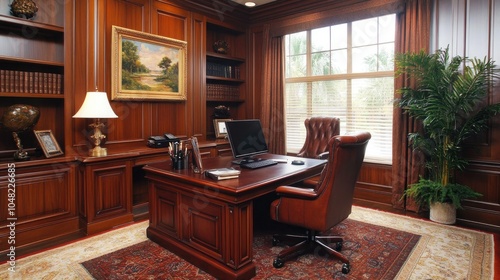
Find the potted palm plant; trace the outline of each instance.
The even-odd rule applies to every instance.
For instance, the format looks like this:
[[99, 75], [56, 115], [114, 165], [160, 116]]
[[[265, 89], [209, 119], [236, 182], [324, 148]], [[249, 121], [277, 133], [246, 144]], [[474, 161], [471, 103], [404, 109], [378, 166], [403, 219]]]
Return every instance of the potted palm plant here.
[[422, 152], [425, 157], [426, 174], [420, 177], [419, 181], [411, 186], [405, 191], [404, 196], [412, 197], [419, 205], [430, 208], [430, 219], [437, 222], [448, 224], [455, 223], [457, 208], [462, 208], [462, 199], [473, 198], [481, 195], [467, 186], [459, 184], [455, 181], [455, 172], [463, 170], [468, 163], [462, 154], [464, 143], [468, 138], [487, 128], [488, 120], [500, 111], [500, 104], [485, 104], [489, 87], [493, 85], [494, 80], [499, 77], [493, 61], [488, 59], [481, 60], [476, 58], [471, 59], [459, 56], [450, 57], [448, 48], [438, 50], [431, 55], [424, 52], [396, 54], [397, 75], [406, 74], [408, 78], [413, 79], [414, 86], [403, 87], [400, 91], [401, 96], [397, 103], [405, 112], [422, 123], [423, 131], [408, 134], [410, 143], [413, 148]]

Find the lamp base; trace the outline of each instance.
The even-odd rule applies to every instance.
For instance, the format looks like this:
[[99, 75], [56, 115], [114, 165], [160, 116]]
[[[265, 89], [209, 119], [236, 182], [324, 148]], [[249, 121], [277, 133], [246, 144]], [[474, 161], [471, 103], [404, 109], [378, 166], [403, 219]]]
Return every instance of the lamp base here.
[[96, 146], [96, 147], [90, 150], [89, 151], [89, 156], [96, 157], [108, 156], [107, 155], [107, 149], [105, 148], [99, 147], [101, 146]]

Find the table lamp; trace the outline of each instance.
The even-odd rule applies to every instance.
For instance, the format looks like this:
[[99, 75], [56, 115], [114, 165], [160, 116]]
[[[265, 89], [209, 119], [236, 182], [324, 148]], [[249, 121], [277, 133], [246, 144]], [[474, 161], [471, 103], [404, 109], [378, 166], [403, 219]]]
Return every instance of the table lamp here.
[[104, 126], [104, 124], [100, 122], [100, 118], [117, 118], [117, 116], [112, 109], [108, 100], [106, 92], [100, 92], [96, 90], [95, 92], [87, 92], [86, 97], [81, 107], [77, 113], [72, 118], [91, 118], [96, 119], [96, 122], [88, 125], [94, 129], [93, 135], [91, 137], [94, 141], [94, 148], [89, 151], [89, 156], [97, 157], [106, 156], [107, 154], [107, 149], [100, 147], [101, 140], [107, 137], [103, 134], [101, 130]]

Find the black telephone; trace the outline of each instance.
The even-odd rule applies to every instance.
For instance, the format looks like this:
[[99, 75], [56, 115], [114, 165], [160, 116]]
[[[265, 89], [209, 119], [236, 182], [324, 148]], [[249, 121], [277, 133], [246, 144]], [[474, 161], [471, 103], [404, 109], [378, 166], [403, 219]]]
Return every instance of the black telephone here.
[[156, 148], [168, 147], [169, 143], [178, 142], [179, 142], [179, 139], [172, 134], [168, 133], [166, 133], [162, 136], [150, 136], [147, 142], [147, 146], [151, 147]]
[[167, 133], [165, 133], [164, 136], [166, 139], [173, 140], [178, 140], [178, 138], [176, 138], [173, 134]]

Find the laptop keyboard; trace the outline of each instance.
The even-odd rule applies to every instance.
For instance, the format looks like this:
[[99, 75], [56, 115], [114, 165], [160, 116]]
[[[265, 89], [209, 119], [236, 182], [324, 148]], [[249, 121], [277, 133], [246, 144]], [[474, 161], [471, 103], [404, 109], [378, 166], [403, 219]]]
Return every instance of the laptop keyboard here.
[[252, 169], [255, 169], [273, 165], [275, 165], [278, 163], [275, 161], [270, 159], [266, 159], [264, 160], [255, 161], [251, 162], [243, 163], [240, 165], [242, 168]]

